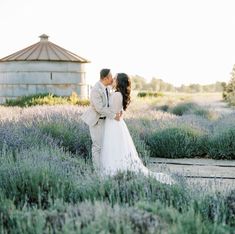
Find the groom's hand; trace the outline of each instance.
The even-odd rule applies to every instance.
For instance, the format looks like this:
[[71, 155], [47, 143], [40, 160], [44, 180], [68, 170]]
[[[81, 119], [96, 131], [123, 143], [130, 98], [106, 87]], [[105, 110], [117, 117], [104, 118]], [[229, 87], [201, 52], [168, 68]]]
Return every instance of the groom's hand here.
[[120, 116], [121, 118], [120, 113], [116, 113], [116, 115], [114, 119], [117, 121], [120, 121]]

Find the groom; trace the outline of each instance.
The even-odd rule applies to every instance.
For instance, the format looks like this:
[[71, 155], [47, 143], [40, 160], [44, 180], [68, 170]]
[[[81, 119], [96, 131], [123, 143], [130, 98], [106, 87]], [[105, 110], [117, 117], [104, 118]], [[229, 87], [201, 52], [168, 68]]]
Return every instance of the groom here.
[[109, 108], [110, 102], [109, 104], [110, 98], [110, 92], [107, 86], [112, 85], [113, 81], [112, 75], [110, 69], [102, 69], [100, 72], [100, 79], [94, 86], [91, 91], [90, 98], [90, 106], [88, 110], [80, 118], [89, 126], [92, 143], [92, 160], [95, 170], [100, 170], [100, 156], [103, 137], [104, 127], [104, 122], [106, 118], [110, 118], [119, 121], [120, 119], [120, 113], [115, 113]]

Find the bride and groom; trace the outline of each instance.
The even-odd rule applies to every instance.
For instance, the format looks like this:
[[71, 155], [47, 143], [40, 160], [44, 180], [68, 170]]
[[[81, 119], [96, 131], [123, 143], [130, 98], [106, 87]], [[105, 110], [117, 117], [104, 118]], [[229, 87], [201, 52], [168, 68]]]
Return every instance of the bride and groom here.
[[[102, 69], [100, 72], [100, 79], [94, 86], [91, 91], [90, 98], [90, 107], [80, 118], [89, 126], [92, 143], [92, 159], [95, 170], [100, 174], [105, 175], [114, 175], [119, 172], [130, 171], [143, 174], [147, 176], [152, 176], [162, 183], [171, 184], [175, 183], [173, 179], [167, 174], [153, 172], [146, 168], [139, 157], [128, 129], [123, 119], [123, 113], [127, 108], [130, 102], [131, 82], [127, 74], [123, 73], [118, 73], [113, 79], [110, 69]], [[110, 93], [110, 85], [115, 92]]]

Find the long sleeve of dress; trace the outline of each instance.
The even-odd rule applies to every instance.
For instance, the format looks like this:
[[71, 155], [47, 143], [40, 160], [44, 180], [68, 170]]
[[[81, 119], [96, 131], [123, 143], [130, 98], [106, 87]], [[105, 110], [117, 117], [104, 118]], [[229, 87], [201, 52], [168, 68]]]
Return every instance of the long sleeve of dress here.
[[111, 106], [112, 110], [114, 113], [118, 113], [118, 112], [122, 111], [123, 107], [122, 100], [123, 102], [123, 98], [121, 93], [120, 92], [117, 92], [113, 93], [112, 99], [112, 103]]

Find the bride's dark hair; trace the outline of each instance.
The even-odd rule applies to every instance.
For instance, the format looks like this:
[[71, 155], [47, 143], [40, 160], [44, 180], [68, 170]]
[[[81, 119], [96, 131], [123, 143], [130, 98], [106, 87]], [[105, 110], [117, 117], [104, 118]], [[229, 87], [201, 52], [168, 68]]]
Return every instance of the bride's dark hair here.
[[116, 92], [121, 92], [121, 93], [123, 97], [123, 108], [125, 111], [130, 102], [131, 83], [130, 79], [127, 74], [123, 73], [119, 73], [117, 74], [116, 83]]

